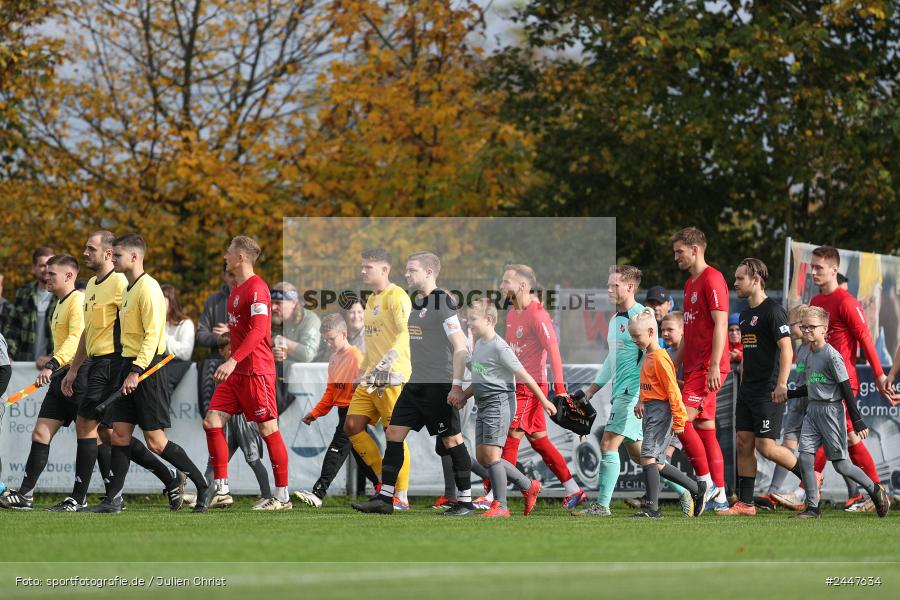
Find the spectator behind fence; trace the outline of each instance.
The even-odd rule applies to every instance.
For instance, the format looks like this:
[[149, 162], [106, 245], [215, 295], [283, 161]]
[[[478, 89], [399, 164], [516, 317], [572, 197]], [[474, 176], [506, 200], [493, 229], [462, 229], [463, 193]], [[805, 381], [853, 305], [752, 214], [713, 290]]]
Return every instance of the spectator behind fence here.
[[39, 247], [34, 250], [32, 257], [32, 268], [35, 280], [19, 288], [16, 292], [14, 303], [7, 320], [4, 334], [7, 341], [10, 359], [21, 361], [36, 361], [36, 365], [40, 370], [48, 360], [51, 341], [50, 318], [56, 305], [56, 298], [45, 288], [46, 262], [55, 253], [48, 247]]
[[286, 282], [280, 282], [271, 289], [272, 309], [272, 325], [273, 351], [276, 361], [312, 362], [325, 353], [322, 348], [320, 328], [321, 323], [318, 316], [302, 307], [299, 294], [296, 287]]
[[228, 333], [227, 314], [227, 302], [234, 285], [234, 276], [228, 273], [223, 266], [222, 277], [223, 287], [205, 301], [204, 309], [199, 319], [196, 335], [195, 346], [201, 348], [206, 348], [210, 350], [209, 359], [218, 359], [218, 365], [223, 361], [219, 349], [219, 343], [222, 335]]
[[341, 311], [347, 324], [347, 339], [349, 343], [365, 354], [364, 317], [364, 306], [354, 294], [348, 296], [347, 300], [341, 304]]
[[277, 379], [276, 392], [277, 409], [280, 414], [293, 403], [296, 397], [288, 392], [290, 366], [295, 362], [306, 363], [321, 359], [325, 352], [320, 349], [321, 344], [320, 321], [319, 317], [301, 306], [299, 294], [295, 286], [286, 282], [279, 282], [271, 290], [273, 355], [275, 359]]
[[[656, 285], [648, 288], [644, 300], [644, 305], [653, 309], [656, 317], [658, 333], [662, 331], [662, 323], [665, 316], [674, 310], [674, 299], [665, 287]], [[665, 349], [667, 347], [660, 333], [658, 340], [660, 347]]]
[[166, 328], [167, 336], [166, 340], [167, 352], [175, 356], [174, 360], [170, 362], [166, 370], [170, 393], [175, 389], [190, 367], [194, 347], [195, 335], [193, 323], [184, 312], [177, 297], [175, 288], [169, 284], [163, 284], [161, 289], [166, 300]]
[[8, 316], [8, 314], [11, 310], [12, 306], [3, 295], [3, 288], [4, 276], [0, 273], [0, 331], [4, 331]]
[[220, 349], [223, 339], [229, 335], [227, 305], [231, 291], [235, 286], [235, 280], [234, 275], [227, 272], [223, 266], [222, 277], [223, 285], [221, 289], [206, 300], [203, 312], [200, 317], [195, 340], [195, 348], [209, 348], [210, 353], [208, 358], [198, 363], [198, 409], [201, 417], [205, 415], [215, 387], [213, 376], [216, 370], [224, 361]]

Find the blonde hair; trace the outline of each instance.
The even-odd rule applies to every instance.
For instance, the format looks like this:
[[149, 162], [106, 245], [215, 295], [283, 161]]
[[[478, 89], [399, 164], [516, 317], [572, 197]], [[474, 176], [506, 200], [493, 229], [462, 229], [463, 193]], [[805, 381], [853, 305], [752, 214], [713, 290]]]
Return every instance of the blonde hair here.
[[632, 283], [636, 286], [640, 285], [642, 278], [642, 272], [636, 267], [629, 265], [615, 265], [610, 267], [609, 272], [611, 274], [619, 274], [626, 283]]
[[681, 311], [673, 311], [668, 313], [663, 317], [662, 322], [673, 321], [677, 323], [678, 325], [683, 327], [684, 323], [684, 313]]
[[802, 318], [805, 319], [809, 318], [817, 321], [822, 325], [828, 326], [829, 322], [829, 313], [823, 308], [816, 306], [809, 306], [802, 314]]
[[233, 238], [231, 243], [237, 251], [244, 254], [245, 258], [253, 265], [261, 253], [261, 249], [257, 241], [248, 236], [240, 235]]
[[809, 305], [805, 304], [800, 304], [791, 308], [788, 312], [788, 320], [792, 322], [796, 320], [802, 320], [804, 315], [805, 311], [809, 309]]
[[492, 319], [495, 325], [498, 321], [498, 311], [495, 305], [487, 298], [478, 298], [471, 302], [468, 307], [468, 312], [477, 314], [487, 319]]
[[657, 324], [655, 314], [652, 308], [646, 307], [629, 318], [629, 331], [638, 331], [646, 329], [652, 330], [654, 338], [658, 336], [657, 329]]

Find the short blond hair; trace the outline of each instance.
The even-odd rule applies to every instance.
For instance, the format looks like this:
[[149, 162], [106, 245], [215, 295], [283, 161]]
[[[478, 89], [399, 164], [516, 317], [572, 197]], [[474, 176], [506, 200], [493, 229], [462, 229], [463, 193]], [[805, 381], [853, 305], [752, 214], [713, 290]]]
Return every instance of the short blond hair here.
[[611, 274], [619, 274], [626, 283], [633, 283], [636, 287], [640, 285], [642, 278], [642, 273], [640, 269], [631, 265], [615, 265], [610, 267], [609, 272]]
[[487, 298], [478, 298], [471, 302], [468, 307], [468, 312], [480, 315], [487, 319], [492, 319], [494, 324], [498, 323], [499, 317], [497, 308], [491, 300]]
[[634, 314], [629, 320], [629, 331], [639, 331], [643, 329], [652, 329], [654, 337], [658, 336], [657, 325], [654, 309], [646, 307]]
[[810, 306], [806, 304], [800, 304], [793, 307], [789, 310], [787, 315], [789, 321], [793, 322], [798, 320], [802, 320], [805, 312]]
[[255, 263], [261, 253], [261, 248], [256, 240], [248, 236], [242, 235], [234, 237], [231, 243], [237, 251], [242, 252], [251, 264]]
[[322, 319], [320, 327], [320, 333], [325, 334], [335, 330], [347, 332], [347, 325], [345, 319], [340, 313], [332, 313], [327, 315]]
[[822, 325], [828, 326], [829, 322], [829, 313], [824, 308], [816, 306], [809, 306], [802, 314], [802, 319], [812, 319], [817, 321]]
[[673, 311], [668, 313], [663, 317], [662, 322], [671, 321], [676, 322], [679, 326], [683, 327], [684, 323], [684, 313], [681, 311]]

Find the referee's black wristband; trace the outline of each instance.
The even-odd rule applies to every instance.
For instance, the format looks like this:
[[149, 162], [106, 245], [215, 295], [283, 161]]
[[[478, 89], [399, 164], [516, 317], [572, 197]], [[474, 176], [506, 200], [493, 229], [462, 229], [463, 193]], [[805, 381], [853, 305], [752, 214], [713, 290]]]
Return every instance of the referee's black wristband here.
[[53, 358], [52, 358], [45, 364], [44, 368], [52, 371], [56, 371], [59, 367], [60, 366], [57, 360]]
[[131, 368], [130, 372], [136, 373], [141, 376], [144, 372], [146, 370], [137, 365], [133, 365]]

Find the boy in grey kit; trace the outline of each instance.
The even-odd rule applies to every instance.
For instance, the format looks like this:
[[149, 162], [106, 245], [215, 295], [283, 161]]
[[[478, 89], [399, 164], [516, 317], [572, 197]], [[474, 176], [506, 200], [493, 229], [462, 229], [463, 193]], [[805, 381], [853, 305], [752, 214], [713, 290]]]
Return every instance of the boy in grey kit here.
[[855, 481], [866, 490], [872, 499], [879, 517], [885, 517], [889, 509], [887, 493], [879, 483], [873, 481], [858, 467], [849, 460], [844, 410], [841, 399], [846, 403], [855, 432], [864, 439], [868, 434], [850, 385], [848, 373], [842, 357], [834, 348], [825, 341], [829, 318], [827, 312], [819, 307], [811, 307], [803, 313], [801, 330], [807, 343], [798, 351], [797, 368], [800, 376], [797, 389], [788, 393], [790, 397], [807, 397], [809, 401], [801, 432], [799, 447], [804, 486], [807, 492], [807, 509], [794, 516], [798, 518], [820, 518], [818, 487], [813, 468], [815, 452], [820, 444], [824, 445], [827, 456], [838, 473]]

